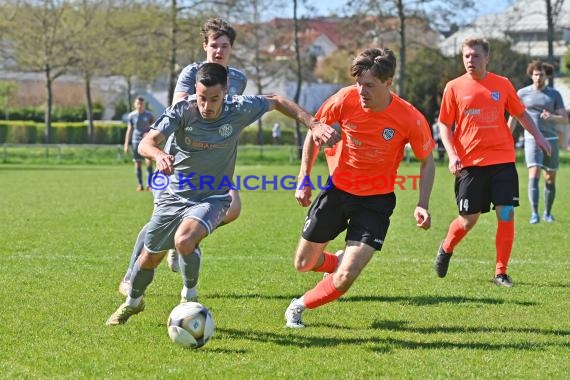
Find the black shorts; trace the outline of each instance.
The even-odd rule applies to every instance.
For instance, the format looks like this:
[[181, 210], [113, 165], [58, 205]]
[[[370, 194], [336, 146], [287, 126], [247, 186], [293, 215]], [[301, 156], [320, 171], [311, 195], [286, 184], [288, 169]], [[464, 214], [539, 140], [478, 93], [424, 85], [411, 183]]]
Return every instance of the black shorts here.
[[518, 175], [514, 163], [504, 163], [495, 165], [483, 166], [474, 166], [463, 168], [455, 181], [455, 192], [458, 209], [460, 215], [466, 215], [489, 212], [491, 208], [490, 203], [494, 205], [493, 209], [497, 206], [519, 206], [519, 192]]
[[388, 194], [367, 196], [356, 196], [333, 187], [322, 191], [315, 200], [308, 212], [303, 228], [302, 237], [309, 241], [317, 243], [324, 243], [334, 239], [343, 231], [347, 230], [345, 241], [349, 240], [362, 242], [372, 247], [376, 250], [381, 250], [390, 223], [390, 219], [396, 204], [396, 198], [393, 192]]

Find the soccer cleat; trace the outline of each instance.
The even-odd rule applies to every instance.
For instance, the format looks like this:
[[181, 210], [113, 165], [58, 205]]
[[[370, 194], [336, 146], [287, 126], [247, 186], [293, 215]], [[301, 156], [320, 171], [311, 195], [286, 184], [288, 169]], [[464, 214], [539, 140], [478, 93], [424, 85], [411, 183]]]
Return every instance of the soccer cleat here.
[[444, 241], [442, 241], [439, 247], [438, 252], [435, 259], [434, 267], [438, 277], [443, 278], [445, 277], [447, 273], [450, 260], [453, 253], [451, 252], [445, 252], [442, 247]]
[[124, 278], [123, 278], [119, 285], [119, 286], [118, 290], [120, 294], [126, 297], [127, 295], [128, 297], [131, 288], [131, 284], [130, 281]]
[[538, 214], [536, 213], [532, 213], [532, 214], [529, 221], [530, 224], [536, 224], [540, 222], [540, 219]]
[[304, 312], [305, 307], [300, 304], [297, 299], [293, 298], [290, 304], [285, 312], [286, 327], [293, 328], [301, 328], [305, 327], [301, 319], [302, 315], [303, 310]]
[[137, 307], [132, 307], [125, 303], [121, 304], [117, 310], [112, 314], [106, 322], [106, 326], [113, 326], [118, 325], [125, 324], [130, 317], [143, 311], [146, 305], [143, 298]]
[[179, 272], [180, 268], [179, 263], [179, 257], [178, 252], [174, 249], [169, 249], [167, 255], [167, 264], [170, 270], [174, 272]]
[[[344, 250], [340, 250], [335, 253], [335, 254], [338, 258], [338, 261], [337, 268], [339, 267], [341, 262], [344, 255]], [[326, 272], [324, 273], [323, 274], [323, 279], [330, 275], [332, 273]]]
[[543, 220], [548, 223], [551, 223], [555, 221], [554, 217], [550, 214], [547, 214], [546, 211], [543, 215]]
[[510, 277], [505, 273], [501, 274], [497, 274], [493, 279], [493, 283], [498, 286], [501, 286], [509, 288], [513, 286], [513, 283]]
[[137, 192], [140, 192], [144, 190], [143, 186], [142, 185], [138, 185], [136, 189]]

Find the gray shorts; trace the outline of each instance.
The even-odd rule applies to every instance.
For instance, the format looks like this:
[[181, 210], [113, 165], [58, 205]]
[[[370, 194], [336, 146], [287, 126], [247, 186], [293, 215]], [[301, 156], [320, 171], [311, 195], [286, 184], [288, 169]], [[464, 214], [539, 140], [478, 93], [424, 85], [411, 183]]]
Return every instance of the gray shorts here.
[[183, 200], [171, 195], [165, 195], [157, 202], [150, 221], [147, 226], [147, 233], [145, 239], [145, 247], [148, 252], [152, 253], [156, 253], [175, 248], [174, 238], [176, 232], [182, 221], [188, 218], [194, 219], [201, 223], [210, 235], [222, 221], [231, 202], [231, 197], [210, 198], [200, 203], [191, 204]]
[[548, 156], [537, 146], [534, 138], [525, 138], [524, 142], [525, 146], [525, 160], [527, 168], [538, 166], [547, 171], [556, 171], [559, 167], [559, 155], [558, 138], [550, 138], [547, 140], [550, 144], [552, 148], [551, 156]]

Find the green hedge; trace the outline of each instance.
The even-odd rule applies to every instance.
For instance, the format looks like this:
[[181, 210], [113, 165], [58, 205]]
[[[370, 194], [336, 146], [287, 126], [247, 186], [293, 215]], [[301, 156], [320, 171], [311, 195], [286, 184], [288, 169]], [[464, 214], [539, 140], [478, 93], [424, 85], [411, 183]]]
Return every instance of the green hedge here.
[[[51, 143], [70, 144], [81, 144], [85, 143], [104, 144], [123, 144], [127, 127], [122, 122], [102, 123], [95, 123], [94, 140], [89, 142], [87, 130], [87, 125], [83, 122], [54, 122], [52, 125], [52, 139]], [[0, 120], [0, 143], [25, 144], [44, 143], [45, 125], [34, 121], [8, 121]], [[258, 138], [258, 127], [253, 125], [246, 128], [242, 133], [239, 140], [240, 145], [259, 145]], [[295, 138], [293, 129], [283, 129], [280, 145], [295, 145]], [[273, 144], [271, 130], [266, 128], [263, 131], [263, 144], [268, 145]]]
[[[94, 143], [95, 144], [123, 144], [126, 131], [126, 127], [122, 122], [110, 123], [95, 123], [94, 138], [92, 142], [88, 140], [87, 125], [83, 122], [56, 122], [52, 124], [52, 139], [51, 143], [72, 144]], [[0, 143], [25, 144], [44, 143], [45, 125], [31, 121], [0, 121]]]
[[[23, 120], [37, 122], [44, 122], [45, 118], [44, 106], [38, 107], [25, 107], [9, 108], [7, 111], [0, 107], [0, 116], [9, 120], [14, 121]], [[57, 122], [81, 122], [87, 119], [86, 110], [84, 106], [74, 107], [64, 107], [54, 106], [52, 110], [52, 121]], [[99, 103], [95, 103], [93, 106], [93, 119], [98, 120], [102, 118], [103, 112], [103, 106]]]

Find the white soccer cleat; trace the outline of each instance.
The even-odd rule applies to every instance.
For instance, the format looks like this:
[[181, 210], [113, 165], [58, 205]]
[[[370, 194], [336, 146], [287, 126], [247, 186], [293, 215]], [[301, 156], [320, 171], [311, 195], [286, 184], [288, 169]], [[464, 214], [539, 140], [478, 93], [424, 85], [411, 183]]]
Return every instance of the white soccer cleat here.
[[305, 327], [302, 321], [301, 317], [305, 307], [296, 299], [294, 297], [285, 312], [286, 327], [293, 328], [303, 328]]
[[[335, 254], [338, 258], [338, 260], [337, 269], [340, 265], [345, 252], [343, 251], [345, 250], [340, 250], [335, 253]], [[324, 273], [323, 274], [323, 279], [330, 275], [332, 273], [326, 272]]]
[[179, 261], [179, 257], [178, 252], [174, 249], [170, 249], [167, 253], [167, 264], [170, 270], [174, 272], [179, 272], [180, 270]]

